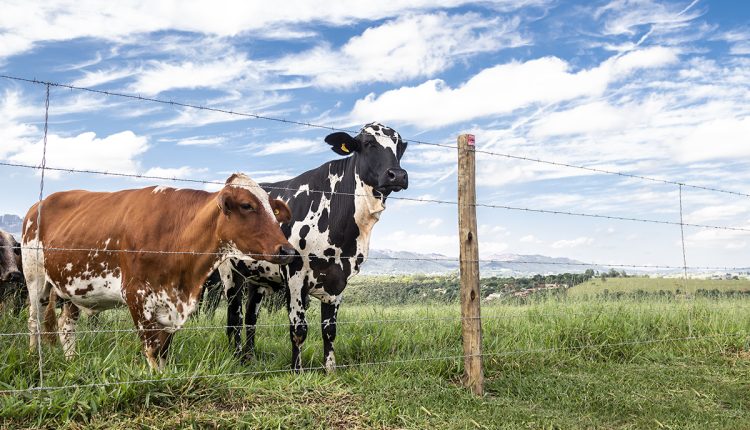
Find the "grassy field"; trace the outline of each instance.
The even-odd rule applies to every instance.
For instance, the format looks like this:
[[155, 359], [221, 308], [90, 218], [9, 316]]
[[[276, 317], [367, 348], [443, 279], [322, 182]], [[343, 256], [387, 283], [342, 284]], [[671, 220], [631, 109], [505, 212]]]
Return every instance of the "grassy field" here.
[[[0, 395], [0, 427], [7, 428], [423, 428], [750, 428], [750, 356], [747, 336], [750, 331], [750, 299], [700, 299], [688, 301], [547, 301], [524, 306], [490, 305], [483, 307], [483, 320], [487, 395], [476, 399], [460, 386], [461, 362], [460, 326], [455, 305], [407, 306], [343, 306], [336, 348], [339, 364], [349, 365], [328, 376], [317, 369], [298, 375], [285, 371], [291, 359], [284, 313], [264, 313], [258, 332], [258, 356], [252, 364], [242, 366], [230, 356], [223, 329], [201, 330], [196, 328], [224, 324], [221, 312], [212, 320], [197, 318], [176, 336], [168, 369], [162, 374], [152, 374], [146, 367], [134, 332], [80, 334], [77, 358], [66, 363], [59, 348], [44, 347], [45, 386], [109, 383], [113, 385]], [[24, 388], [38, 384], [38, 356], [28, 353], [28, 336], [0, 336], [0, 389]], [[304, 354], [306, 366], [321, 366], [322, 346], [317, 322], [311, 328]], [[124, 312], [103, 313], [99, 328], [132, 328]], [[0, 333], [25, 332], [25, 322], [6, 315], [0, 317]], [[316, 306], [311, 307], [309, 322], [320, 320]], [[120, 384], [116, 383], [147, 379], [156, 380], [148, 383]], [[92, 330], [84, 316], [79, 330]]]
[[726, 280], [688, 279], [686, 283], [685, 279], [669, 278], [627, 277], [629, 278], [609, 278], [605, 280], [595, 278], [568, 290], [568, 296], [594, 295], [601, 294], [606, 290], [610, 293], [630, 293], [640, 290], [647, 293], [655, 293], [660, 291], [679, 292], [694, 294], [697, 290], [718, 290], [719, 292], [750, 291], [750, 279]]

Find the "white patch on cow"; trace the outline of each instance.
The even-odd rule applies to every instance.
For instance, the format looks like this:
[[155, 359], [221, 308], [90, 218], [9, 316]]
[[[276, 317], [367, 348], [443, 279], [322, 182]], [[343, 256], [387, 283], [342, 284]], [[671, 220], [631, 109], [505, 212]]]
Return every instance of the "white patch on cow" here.
[[79, 307], [89, 311], [99, 311], [122, 306], [126, 304], [122, 287], [122, 278], [119, 270], [106, 270], [96, 273], [87, 270], [74, 277], [68, 279], [65, 284], [54, 284], [61, 297], [68, 299]]
[[295, 198], [298, 196], [303, 193], [308, 193], [309, 195], [310, 189], [310, 188], [308, 184], [304, 184], [299, 187], [299, 189], [295, 192], [294, 196]]
[[184, 300], [180, 297], [170, 297], [166, 290], [163, 289], [157, 292], [153, 292], [145, 299], [143, 308], [145, 318], [156, 322], [162, 326], [166, 332], [173, 333], [180, 329], [185, 323], [188, 317], [194, 310], [197, 302], [197, 298], [191, 298]]
[[[315, 287], [310, 289], [309, 294], [310, 296], [314, 297], [320, 301], [324, 303], [330, 304], [334, 304], [339, 301], [340, 295], [337, 296], [328, 294], [322, 287]], [[354, 268], [352, 265], [352, 271]], [[325, 324], [325, 321], [322, 322]]]
[[[383, 147], [389, 149], [393, 152], [394, 156], [397, 156], [397, 143], [400, 139], [400, 135], [394, 131], [394, 137], [396, 137], [396, 141], [382, 132], [382, 129], [387, 128], [381, 124], [377, 123], [372, 123], [363, 129], [362, 131], [371, 135], [375, 137], [376, 141]], [[381, 128], [376, 131], [372, 126], [378, 126]]]
[[67, 263], [65, 267], [65, 271], [69, 271], [68, 272], [72, 271], [73, 267], [73, 264], [71, 263]]
[[247, 175], [241, 173], [237, 173], [229, 185], [243, 188], [253, 193], [260, 202], [268, 215], [275, 219], [275, 215], [274, 215], [270, 205], [269, 196], [265, 190]]
[[[354, 217], [359, 230], [359, 235], [356, 240], [357, 244], [357, 253], [362, 255], [366, 261], [369, 253], [369, 246], [372, 230], [374, 226], [378, 221], [382, 212], [386, 209], [381, 197], [376, 197], [373, 193], [373, 188], [365, 183], [360, 179], [359, 175], [355, 173], [355, 212]], [[350, 277], [357, 273], [352, 265], [353, 269]]]
[[232, 261], [229, 259], [225, 259], [218, 267], [219, 275], [224, 287], [224, 294], [226, 298], [228, 294], [228, 291], [234, 287], [232, 273]]
[[240, 259], [247, 258], [247, 255], [240, 250], [234, 242], [230, 240], [222, 245], [219, 252], [219, 258], [215, 264], [217, 267], [220, 266], [222, 261], [226, 261], [231, 258]]
[[325, 368], [326, 372], [332, 372], [335, 370], [336, 364], [335, 355], [333, 351], [330, 351], [325, 358]]
[[152, 191], [153, 194], [156, 194], [164, 192], [168, 190], [173, 190], [173, 188], [172, 187], [162, 186], [156, 186]]
[[40, 318], [42, 311], [42, 307], [41, 300], [47, 297], [46, 284], [47, 276], [44, 265], [44, 260], [43, 243], [35, 238], [31, 239], [28, 237], [29, 228], [28, 224], [22, 239], [23, 243], [21, 248], [22, 256], [22, 263], [28, 291], [30, 305], [29, 310], [28, 327], [30, 334], [30, 349], [36, 349], [39, 341], [39, 337], [36, 333], [40, 332]]

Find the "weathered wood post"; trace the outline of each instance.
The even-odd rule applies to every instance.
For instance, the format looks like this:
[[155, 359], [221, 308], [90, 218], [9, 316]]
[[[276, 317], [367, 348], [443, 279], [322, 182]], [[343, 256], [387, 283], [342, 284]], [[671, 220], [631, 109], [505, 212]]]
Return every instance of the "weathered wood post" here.
[[463, 383], [477, 395], [484, 395], [484, 379], [482, 363], [482, 341], [479, 280], [479, 261], [476, 212], [475, 168], [475, 136], [470, 134], [463, 134], [458, 137], [458, 199], [460, 250], [460, 291], [462, 322], [462, 337], [464, 357], [464, 370]]

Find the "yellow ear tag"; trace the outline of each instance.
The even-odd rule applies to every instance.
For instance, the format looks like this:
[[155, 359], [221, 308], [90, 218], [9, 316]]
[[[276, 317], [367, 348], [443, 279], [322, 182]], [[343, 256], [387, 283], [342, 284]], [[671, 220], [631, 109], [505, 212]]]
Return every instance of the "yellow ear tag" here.
[[275, 215], [279, 215], [280, 211], [277, 209], [275, 209], [274, 212]]
[[341, 144], [341, 149], [345, 152], [347, 153], [350, 152], [348, 148], [347, 148], [345, 144]]

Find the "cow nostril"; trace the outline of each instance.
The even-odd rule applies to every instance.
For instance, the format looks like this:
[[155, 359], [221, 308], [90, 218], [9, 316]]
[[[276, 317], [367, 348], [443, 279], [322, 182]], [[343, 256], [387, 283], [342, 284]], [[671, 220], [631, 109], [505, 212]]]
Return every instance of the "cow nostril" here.
[[397, 176], [395, 172], [391, 170], [390, 169], [387, 173], [388, 179], [391, 181], [395, 181]]

